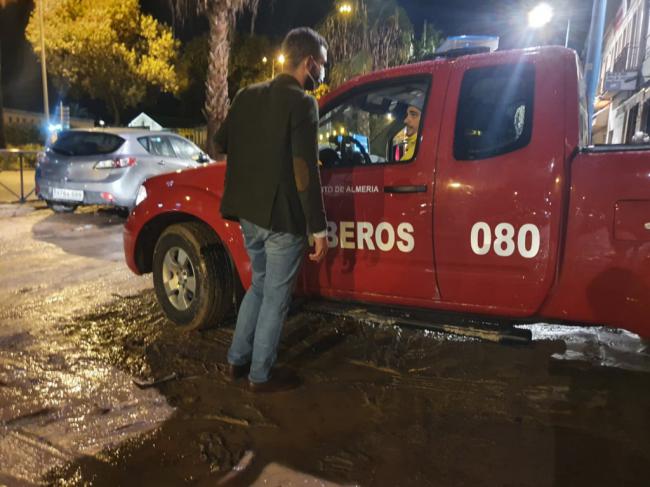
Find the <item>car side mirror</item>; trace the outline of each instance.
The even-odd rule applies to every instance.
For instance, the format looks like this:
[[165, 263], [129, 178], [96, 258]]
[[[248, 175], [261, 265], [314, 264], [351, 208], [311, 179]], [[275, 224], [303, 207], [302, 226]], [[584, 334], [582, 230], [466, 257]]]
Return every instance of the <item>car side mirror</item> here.
[[211, 159], [210, 158], [207, 154], [202, 152], [203, 153], [200, 153], [197, 159], [197, 162], [201, 163], [205, 163], [210, 162]]

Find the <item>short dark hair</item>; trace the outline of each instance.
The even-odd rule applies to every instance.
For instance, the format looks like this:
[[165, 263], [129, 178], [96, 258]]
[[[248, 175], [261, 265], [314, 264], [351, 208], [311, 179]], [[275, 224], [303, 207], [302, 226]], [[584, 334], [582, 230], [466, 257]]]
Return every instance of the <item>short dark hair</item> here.
[[321, 55], [321, 47], [328, 48], [326, 40], [318, 33], [314, 30], [308, 27], [300, 27], [292, 30], [285, 36], [281, 48], [288, 64], [292, 68], [296, 68], [305, 57], [312, 56], [317, 60]]

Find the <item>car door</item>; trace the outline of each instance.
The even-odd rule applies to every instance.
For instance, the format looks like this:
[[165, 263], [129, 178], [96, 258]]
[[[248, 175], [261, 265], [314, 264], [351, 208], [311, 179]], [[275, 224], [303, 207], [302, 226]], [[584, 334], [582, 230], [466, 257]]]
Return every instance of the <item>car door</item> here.
[[156, 174], [160, 174], [174, 171], [179, 169], [183, 169], [187, 166], [179, 158], [174, 150], [170, 140], [170, 136], [162, 134], [151, 135], [146, 137], [147, 150], [153, 157], [153, 163], [150, 170]]
[[200, 160], [202, 159], [203, 153], [199, 148], [189, 141], [179, 136], [169, 136], [170, 142], [178, 159], [178, 162], [186, 167], [195, 167], [200, 164]]
[[563, 103], [564, 71], [550, 63], [544, 65], [539, 57], [527, 56], [496, 65], [488, 56], [478, 61], [470, 59], [457, 62], [451, 75], [444, 116], [437, 167], [434, 219], [437, 227], [434, 236], [438, 280], [443, 301], [458, 307], [497, 314], [528, 316], [540, 308], [553, 282], [557, 262], [565, 185]]
[[[328, 221], [328, 244], [330, 248], [325, 263], [318, 265], [308, 262], [306, 266], [306, 281], [308, 292], [333, 297], [386, 302], [393, 298], [402, 303], [407, 302], [400, 298], [428, 300], [437, 297], [432, 242], [433, 167], [441, 100], [427, 97], [431, 84], [431, 73], [373, 83], [345, 94], [332, 101], [322, 110], [318, 136], [323, 194]], [[395, 138], [404, 128], [403, 121], [410, 103], [422, 104], [422, 110], [414, 155], [407, 159], [398, 160]]]

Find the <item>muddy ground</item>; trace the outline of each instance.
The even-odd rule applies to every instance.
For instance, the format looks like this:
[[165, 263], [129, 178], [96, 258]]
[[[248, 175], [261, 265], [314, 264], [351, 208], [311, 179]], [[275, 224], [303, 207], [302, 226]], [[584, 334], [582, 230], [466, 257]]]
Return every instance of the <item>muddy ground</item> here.
[[[64, 217], [39, 208], [35, 211], [0, 213], [0, 457], [0, 482], [9, 485], [216, 485], [228, 475], [227, 485], [326, 485], [313, 479], [277, 473], [282, 467], [340, 484], [370, 486], [459, 486], [646, 485], [650, 482], [650, 356], [648, 343], [629, 333], [603, 329], [531, 326], [535, 340], [527, 345], [504, 345], [383, 324], [296, 311], [287, 322], [279, 359], [300, 374], [304, 384], [294, 391], [270, 395], [253, 395], [241, 384], [230, 384], [224, 374], [225, 355], [232, 335], [233, 321], [203, 333], [179, 333], [160, 313], [148, 278], [132, 276], [121, 261], [119, 236], [121, 221], [109, 212], [90, 210]], [[141, 390], [132, 380], [170, 379]], [[234, 476], [231, 469], [238, 463], [247, 467]], [[15, 454], [17, 443], [25, 453]]]

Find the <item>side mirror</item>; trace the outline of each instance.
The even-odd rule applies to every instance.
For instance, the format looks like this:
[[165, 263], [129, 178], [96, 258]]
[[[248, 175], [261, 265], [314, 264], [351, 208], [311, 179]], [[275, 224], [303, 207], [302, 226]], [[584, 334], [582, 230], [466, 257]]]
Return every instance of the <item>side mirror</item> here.
[[201, 152], [198, 157], [197, 160], [197, 162], [202, 163], [206, 163], [211, 161], [210, 157], [205, 153]]

